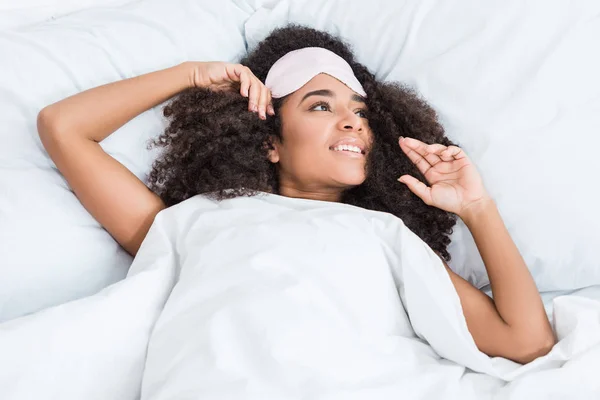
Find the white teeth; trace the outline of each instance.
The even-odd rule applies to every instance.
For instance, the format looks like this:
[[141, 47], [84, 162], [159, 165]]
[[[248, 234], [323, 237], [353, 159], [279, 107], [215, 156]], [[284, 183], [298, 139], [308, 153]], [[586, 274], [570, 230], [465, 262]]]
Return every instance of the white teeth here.
[[333, 148], [334, 151], [348, 151], [356, 153], [362, 154], [362, 150], [359, 147], [351, 145], [338, 145]]

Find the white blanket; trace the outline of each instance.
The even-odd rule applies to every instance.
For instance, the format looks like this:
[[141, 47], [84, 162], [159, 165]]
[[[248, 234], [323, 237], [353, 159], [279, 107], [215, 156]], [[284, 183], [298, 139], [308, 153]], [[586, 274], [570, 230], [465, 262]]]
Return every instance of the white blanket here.
[[46, 399], [219, 399], [453, 399], [493, 399], [598, 398], [600, 383], [596, 376], [600, 366], [600, 302], [589, 296], [559, 296], [554, 299], [554, 324], [560, 341], [548, 355], [524, 366], [499, 358], [490, 358], [478, 351], [468, 331], [459, 300], [444, 266], [434, 252], [396, 217], [347, 205], [262, 194], [256, 197], [215, 202], [199, 195], [159, 213], [133, 264], [127, 278], [96, 295], [0, 325], [0, 396], [3, 400]]
[[[176, 283], [151, 335], [142, 388], [142, 399], [361, 399], [438, 398], [442, 389], [446, 398], [483, 398], [488, 394], [542, 393], [593, 391], [598, 388], [589, 371], [600, 370], [600, 302], [575, 296], [555, 298], [555, 322], [560, 342], [548, 355], [524, 366], [500, 358], [492, 359], [478, 351], [466, 326], [459, 299], [443, 265], [433, 251], [395, 216], [340, 204], [264, 195], [253, 198], [240, 198], [219, 203], [198, 196], [160, 214], [130, 272], [133, 276], [152, 263], [145, 255], [147, 251], [154, 259], [158, 247], [172, 252], [161, 268], [176, 270]], [[515, 382], [505, 388], [505, 380]]]

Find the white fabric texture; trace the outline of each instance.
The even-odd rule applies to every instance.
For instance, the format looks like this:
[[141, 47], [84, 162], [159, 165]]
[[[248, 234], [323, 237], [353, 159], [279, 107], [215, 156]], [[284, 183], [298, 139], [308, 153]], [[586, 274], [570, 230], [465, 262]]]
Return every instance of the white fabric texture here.
[[499, 358], [489, 358], [477, 350], [467, 330], [460, 303], [444, 267], [433, 251], [393, 215], [332, 203], [264, 195], [253, 198], [239, 198], [218, 203], [198, 196], [159, 213], [142, 245], [126, 279], [94, 295], [0, 325], [0, 396], [3, 400], [60, 399], [274, 399], [439, 399], [442, 390], [446, 399], [503, 399], [568, 398], [575, 392], [579, 399], [594, 399], [600, 389], [596, 374], [600, 364], [600, 286], [566, 296], [554, 295], [545, 299], [554, 310], [554, 324], [560, 341], [548, 355], [524, 366]]
[[[590, 296], [559, 296], [554, 299], [554, 324], [560, 341], [549, 354], [525, 366], [500, 358], [490, 358], [478, 351], [467, 329], [458, 297], [442, 263], [429, 247], [394, 216], [340, 204], [262, 194], [253, 198], [241, 198], [217, 202], [198, 196], [159, 213], [125, 281], [114, 285], [123, 289], [130, 280], [148, 275], [152, 277], [144, 292], [129, 290], [131, 296], [143, 295], [151, 311], [169, 295], [150, 337], [141, 390], [141, 399], [347, 399], [390, 399], [405, 398], [438, 399], [441, 387], [446, 398], [484, 399], [493, 392], [497, 398], [524, 398], [533, 392], [544, 398], [554, 393], [597, 393], [599, 386], [593, 375], [600, 367], [600, 301]], [[146, 325], [137, 336], [129, 333], [131, 340], [146, 337]], [[144, 354], [137, 349], [131, 356], [136, 362]], [[154, 311], [144, 321], [154, 319]], [[116, 306], [113, 314], [122, 314]], [[66, 355], [78, 359], [71, 351]]]
[[159, 256], [148, 248], [144, 256], [136, 258], [137, 263], [143, 262], [145, 267], [143, 272], [113, 285], [95, 295], [74, 301], [0, 324], [0, 397], [4, 400], [25, 400], [36, 399], [75, 400], [138, 399], [139, 395], [147, 345], [151, 330], [162, 308], [173, 283], [173, 270], [163, 268], [169, 264], [159, 257], [170, 254], [163, 249], [155, 249], [163, 252]]
[[138, 0], [0, 0], [0, 29], [10, 29], [22, 27], [56, 18], [78, 11], [94, 7], [112, 7]]
[[[36, 115], [44, 106], [85, 89], [174, 65], [186, 60], [236, 60], [244, 53], [243, 23], [249, 16], [232, 3], [224, 2], [181, 0], [170, 1], [146, 0], [115, 8], [100, 8], [81, 11], [56, 20], [15, 30], [0, 31], [0, 157], [0, 322], [47, 307], [92, 294], [125, 277], [132, 259], [81, 205], [49, 158], [40, 142], [36, 127]], [[157, 107], [132, 120], [102, 143], [105, 150], [144, 180], [155, 153], [147, 151], [148, 139], [163, 131], [161, 108]]]
[[[596, 50], [600, 36], [600, 2], [593, 0], [537, 0], [525, 2], [517, 0], [482, 2], [474, 0], [374, 0], [369, 2], [333, 0], [283, 0], [277, 1], [250, 1], [257, 10], [245, 25], [250, 50], [273, 29], [291, 22], [329, 31], [346, 39], [352, 46], [359, 61], [366, 65], [379, 79], [404, 82], [416, 88], [436, 109], [449, 137], [465, 149], [483, 176], [487, 189], [495, 199], [511, 234], [530, 268], [540, 290], [569, 290], [600, 283], [600, 262], [596, 252], [600, 239], [600, 210], [598, 206], [597, 167], [596, 143], [600, 125], [600, 52]], [[450, 267], [480, 288], [488, 283], [485, 268], [468, 229], [460, 220], [452, 237]]]

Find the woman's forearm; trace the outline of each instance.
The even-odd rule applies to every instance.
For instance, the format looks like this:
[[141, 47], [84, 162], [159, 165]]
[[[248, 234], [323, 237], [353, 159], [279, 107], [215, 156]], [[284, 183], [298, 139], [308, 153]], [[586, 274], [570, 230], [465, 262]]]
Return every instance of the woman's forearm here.
[[46, 107], [40, 112], [39, 119], [40, 135], [44, 129], [80, 136], [97, 142], [101, 141], [130, 120], [145, 111], [167, 100], [179, 92], [191, 86], [191, 76], [188, 64], [184, 63], [168, 68], [96, 87], [71, 96]]
[[496, 308], [499, 314], [506, 324], [523, 340], [546, 341], [555, 341], [541, 298], [534, 281], [519, 251], [509, 234], [505, 226], [495, 202], [491, 199], [487, 199], [470, 208], [461, 218], [470, 230], [486, 267], [488, 274]]

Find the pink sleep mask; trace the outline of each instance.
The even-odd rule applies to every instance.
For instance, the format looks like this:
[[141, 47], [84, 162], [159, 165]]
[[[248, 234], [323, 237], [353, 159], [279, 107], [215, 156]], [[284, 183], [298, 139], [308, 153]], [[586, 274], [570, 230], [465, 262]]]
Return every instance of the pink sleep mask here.
[[332, 52], [326, 49], [318, 47], [307, 47], [287, 53], [273, 64], [268, 73], [265, 82], [265, 86], [270, 89], [273, 98], [281, 98], [299, 89], [314, 77], [321, 73], [325, 73], [337, 79], [354, 91], [364, 97], [366, 97], [366, 93], [358, 80], [355, 76], [350, 66], [343, 58]]

